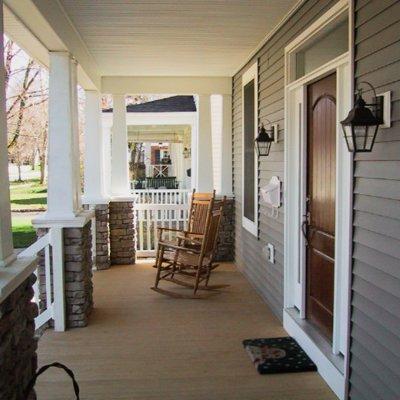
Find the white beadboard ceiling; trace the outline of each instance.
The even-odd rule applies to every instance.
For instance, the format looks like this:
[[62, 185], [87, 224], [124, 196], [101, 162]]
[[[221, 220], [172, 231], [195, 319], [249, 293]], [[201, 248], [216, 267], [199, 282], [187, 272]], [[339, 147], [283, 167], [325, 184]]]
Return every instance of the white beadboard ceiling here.
[[59, 0], [67, 15], [80, 35], [98, 65], [101, 75], [112, 75], [207, 76], [228, 76], [233, 74], [269, 32], [279, 23], [295, 4], [298, 0]]

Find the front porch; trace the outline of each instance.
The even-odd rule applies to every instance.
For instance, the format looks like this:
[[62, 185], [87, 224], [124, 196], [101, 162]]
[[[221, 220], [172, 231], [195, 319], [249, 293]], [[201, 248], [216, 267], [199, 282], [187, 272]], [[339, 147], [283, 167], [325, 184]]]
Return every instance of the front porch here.
[[[223, 264], [214, 272], [213, 281], [231, 284], [227, 291], [207, 301], [184, 301], [160, 296], [148, 289], [154, 282], [155, 271], [150, 264], [141, 262], [134, 266], [120, 266], [94, 273], [95, 306], [88, 327], [59, 333], [47, 329], [40, 341], [38, 352], [39, 364], [43, 365], [57, 360], [71, 367], [80, 383], [82, 399], [104, 400], [117, 399], [175, 399], [239, 399], [256, 399], [327, 400], [337, 398], [318, 373], [282, 374], [262, 376], [256, 372], [241, 343], [242, 339], [254, 337], [269, 337], [286, 335], [280, 322], [272, 313], [233, 264]], [[71, 384], [67, 377], [58, 372], [51, 371], [40, 379], [37, 392], [39, 400], [67, 399], [72, 393]]]

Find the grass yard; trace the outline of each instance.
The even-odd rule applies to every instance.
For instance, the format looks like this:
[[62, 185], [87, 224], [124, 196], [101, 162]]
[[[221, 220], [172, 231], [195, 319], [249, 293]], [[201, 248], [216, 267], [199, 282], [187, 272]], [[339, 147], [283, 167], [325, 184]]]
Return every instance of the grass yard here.
[[47, 188], [43, 185], [40, 184], [39, 180], [29, 180], [21, 182], [10, 182], [11, 210], [16, 212], [21, 211], [42, 211], [46, 210], [47, 200]]
[[47, 204], [47, 188], [39, 183], [39, 180], [34, 179], [21, 182], [10, 182], [10, 190], [12, 217], [12, 228], [14, 247], [17, 248], [25, 248], [32, 244], [36, 239], [36, 234], [34, 228], [32, 227], [31, 220], [35, 212], [45, 211]]
[[22, 213], [17, 215], [13, 214], [12, 219], [12, 229], [14, 248], [25, 248], [32, 244], [36, 239], [36, 234], [34, 229], [31, 223], [32, 216], [26, 216]]

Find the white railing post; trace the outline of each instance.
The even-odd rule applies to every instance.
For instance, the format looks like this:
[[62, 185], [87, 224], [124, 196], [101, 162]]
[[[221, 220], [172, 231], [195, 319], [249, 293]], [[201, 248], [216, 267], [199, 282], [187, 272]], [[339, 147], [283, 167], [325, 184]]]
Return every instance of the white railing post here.
[[50, 238], [52, 247], [53, 265], [53, 279], [54, 301], [53, 314], [55, 331], [65, 331], [66, 327], [66, 308], [64, 276], [64, 264], [63, 241], [63, 228], [57, 227], [52, 227], [50, 231], [51, 236]]
[[[34, 272], [38, 280], [33, 284], [34, 294], [34, 301], [39, 305], [39, 314], [35, 319], [35, 328], [38, 329], [48, 322], [49, 320], [54, 319], [54, 305], [53, 300], [54, 296], [53, 289], [52, 272], [53, 267], [50, 249], [51, 249], [51, 229], [30, 246], [18, 254], [18, 259], [22, 259], [28, 257], [36, 257], [40, 251], [44, 251], [44, 262], [41, 266], [37, 265]], [[41, 295], [42, 289], [41, 285], [44, 285], [45, 295], [45, 308], [41, 303]]]

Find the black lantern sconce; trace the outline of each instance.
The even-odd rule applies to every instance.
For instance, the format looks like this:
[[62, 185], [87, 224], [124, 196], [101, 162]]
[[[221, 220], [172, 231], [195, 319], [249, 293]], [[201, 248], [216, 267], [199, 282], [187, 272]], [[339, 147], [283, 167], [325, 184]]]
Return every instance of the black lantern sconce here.
[[271, 125], [271, 129], [265, 129], [263, 122], [258, 131], [258, 135], [255, 141], [255, 146], [257, 151], [258, 157], [268, 156], [270, 152], [271, 144], [278, 141], [278, 124]]
[[388, 112], [389, 122], [383, 126], [390, 126], [390, 92], [377, 96], [374, 88], [369, 82], [360, 82], [360, 84], [365, 84], [371, 87], [374, 94], [374, 97], [372, 103], [366, 103], [362, 96], [362, 89], [358, 89], [354, 106], [346, 118], [341, 123], [345, 140], [349, 151], [354, 153], [363, 152], [371, 152], [376, 138], [379, 126], [384, 124], [384, 107], [389, 108]]

